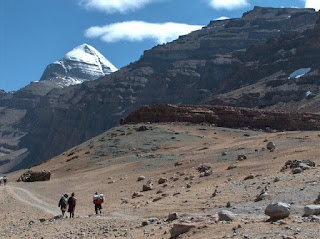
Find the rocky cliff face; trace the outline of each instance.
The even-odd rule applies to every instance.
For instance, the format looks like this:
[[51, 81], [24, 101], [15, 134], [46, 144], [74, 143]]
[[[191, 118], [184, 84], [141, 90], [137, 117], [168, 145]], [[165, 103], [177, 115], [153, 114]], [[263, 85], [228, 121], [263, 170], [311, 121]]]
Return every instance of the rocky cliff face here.
[[[298, 44], [290, 41], [290, 35], [297, 36], [304, 36], [314, 28], [320, 13], [309, 9], [287, 9], [261, 8], [257, 7], [252, 11], [248, 12], [240, 19], [233, 19], [222, 21], [213, 21], [203, 29], [181, 37], [177, 40], [167, 44], [158, 46], [144, 53], [140, 60], [112, 74], [93, 81], [87, 81], [80, 85], [58, 89], [54, 89], [43, 97], [38, 105], [27, 112], [20, 125], [24, 132], [28, 132], [19, 143], [19, 147], [28, 149], [29, 155], [18, 165], [14, 169], [41, 162], [106, 130], [115, 125], [122, 118], [143, 105], [162, 104], [199, 104], [203, 102], [210, 102], [214, 104], [229, 104], [227, 93], [245, 89], [238, 97], [234, 97], [236, 103], [241, 102], [241, 97], [243, 93], [248, 93], [247, 99], [242, 101], [251, 102], [245, 106], [256, 107], [270, 107], [281, 108], [282, 104], [287, 105], [289, 110], [292, 102], [300, 104], [305, 100], [309, 100], [315, 92], [312, 87], [316, 87], [310, 79], [309, 83], [311, 91], [289, 83], [297, 79], [294, 77], [287, 79], [295, 70], [312, 67], [310, 72], [299, 78], [301, 80], [316, 73], [318, 68], [314, 68], [309, 65], [310, 61], [304, 61], [304, 57], [309, 55], [311, 61], [313, 45], [308, 46], [308, 52], [300, 58], [299, 49], [291, 44]], [[258, 92], [268, 105], [262, 106], [251, 100], [256, 98]], [[276, 96], [271, 93], [263, 98], [264, 91], [278, 86]], [[297, 57], [293, 64], [288, 64], [289, 59]], [[249, 91], [245, 88], [251, 85], [256, 91]], [[307, 107], [304, 111], [317, 111]], [[301, 99], [301, 93], [308, 96]], [[296, 95], [296, 88], [300, 89]], [[285, 87], [281, 82], [285, 81]]]
[[187, 122], [197, 124], [205, 123], [216, 125], [220, 127], [239, 128], [245, 128], [269, 130], [283, 130], [290, 131], [313, 130], [320, 130], [320, 115], [316, 114], [285, 112], [265, 110], [260, 110], [236, 107], [218, 106], [196, 106], [157, 105], [153, 106], [147, 106], [143, 107], [138, 110], [131, 113], [128, 117], [121, 121], [121, 124], [134, 124], [152, 122], [150, 123], [169, 122]]

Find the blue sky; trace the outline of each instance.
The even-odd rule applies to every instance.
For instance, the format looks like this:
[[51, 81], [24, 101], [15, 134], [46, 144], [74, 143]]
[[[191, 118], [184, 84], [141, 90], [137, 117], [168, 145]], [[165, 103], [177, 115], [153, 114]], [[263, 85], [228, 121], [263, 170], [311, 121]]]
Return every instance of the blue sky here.
[[[288, 7], [305, 7], [307, 3], [309, 7], [319, 7], [319, 0], [293, 0], [0, 0], [0, 88], [7, 91], [16, 90], [33, 81], [39, 80], [46, 66], [50, 63], [60, 59], [69, 51], [78, 45], [85, 43], [92, 45], [115, 65], [119, 68], [139, 59], [145, 49], [149, 49], [159, 43], [169, 41], [175, 38], [175, 34], [187, 32], [200, 26], [206, 25], [211, 20], [224, 16], [232, 18], [239, 17], [246, 11], [251, 10], [253, 6]], [[186, 25], [162, 25], [168, 22], [181, 23]], [[143, 32], [135, 31], [135, 27], [142, 28]]]

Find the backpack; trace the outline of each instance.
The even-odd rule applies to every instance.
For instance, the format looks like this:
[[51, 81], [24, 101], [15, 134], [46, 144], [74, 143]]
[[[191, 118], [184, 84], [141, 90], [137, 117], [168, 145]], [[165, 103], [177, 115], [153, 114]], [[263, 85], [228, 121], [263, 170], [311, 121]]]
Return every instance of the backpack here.
[[67, 204], [67, 197], [66, 199], [63, 195], [60, 200], [60, 205], [61, 207], [65, 207]]

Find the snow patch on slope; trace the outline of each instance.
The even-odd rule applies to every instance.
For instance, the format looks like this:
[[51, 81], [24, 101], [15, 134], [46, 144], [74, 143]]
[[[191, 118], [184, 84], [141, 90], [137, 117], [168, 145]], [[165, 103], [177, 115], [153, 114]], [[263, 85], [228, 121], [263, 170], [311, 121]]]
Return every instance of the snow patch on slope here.
[[297, 70], [290, 74], [290, 77], [289, 75], [288, 79], [292, 79], [293, 78], [297, 79], [305, 75], [311, 71], [311, 68], [301, 68]]

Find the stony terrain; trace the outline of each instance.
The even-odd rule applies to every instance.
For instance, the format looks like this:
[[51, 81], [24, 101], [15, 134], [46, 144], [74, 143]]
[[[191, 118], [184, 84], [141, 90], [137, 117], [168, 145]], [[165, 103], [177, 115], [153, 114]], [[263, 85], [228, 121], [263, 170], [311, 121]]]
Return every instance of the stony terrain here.
[[[222, 128], [207, 124], [175, 123], [160, 123], [162, 124], [125, 125], [114, 128], [32, 169], [37, 171], [48, 170], [52, 173], [50, 182], [14, 183], [24, 171], [9, 175], [9, 185], [0, 187], [1, 213], [5, 217], [0, 222], [0, 235], [4, 238], [170, 238], [170, 230], [182, 221], [195, 227], [178, 238], [318, 238], [320, 218], [316, 216], [302, 217], [304, 205], [312, 204], [319, 194], [320, 172], [319, 148], [320, 136], [318, 131], [275, 132], [269, 133], [259, 131]], [[57, 204], [61, 194], [76, 192], [77, 201], [76, 218], [54, 219], [58, 212]], [[263, 210], [272, 202], [283, 202], [291, 205], [291, 213], [289, 217], [278, 221], [269, 221]], [[315, 162], [315, 166], [294, 174], [292, 169], [284, 167], [288, 160], [310, 160]], [[93, 216], [92, 194], [97, 191], [106, 195], [106, 201], [101, 216]], [[235, 214], [235, 219], [230, 222], [218, 221], [217, 213], [225, 209]], [[179, 214], [179, 220], [167, 221], [168, 214], [174, 212]], [[266, 188], [267, 196], [257, 202], [256, 197]], [[149, 192], [142, 190], [149, 180], [154, 184]]]
[[[318, 112], [317, 102], [318, 96], [318, 33], [317, 28], [313, 30], [320, 15], [312, 9], [302, 9], [266, 8], [257, 7], [246, 13], [240, 18], [221, 21], [212, 21], [202, 29], [164, 45], [159, 45], [145, 52], [139, 60], [108, 76], [76, 86], [61, 89], [53, 86], [53, 81], [61, 78], [62, 65], [69, 65], [70, 61], [51, 65], [45, 73], [43, 79], [53, 79], [33, 83], [16, 92], [0, 94], [0, 132], [6, 135], [7, 141], [11, 141], [9, 145], [2, 145], [2, 151], [6, 151], [4, 159], [0, 155], [0, 172], [27, 167], [42, 162], [67, 150], [117, 125], [120, 119], [144, 105], [160, 104], [200, 104], [204, 103], [266, 108], [297, 109], [301, 111]], [[288, 79], [291, 73], [302, 68], [311, 68], [309, 73], [299, 78]], [[19, 160], [10, 165], [7, 156], [20, 154]], [[2, 123], [6, 118], [11, 117], [11, 112], [17, 118], [15, 123]], [[77, 68], [79, 64], [70, 64]], [[81, 76], [91, 80], [90, 76]]]

